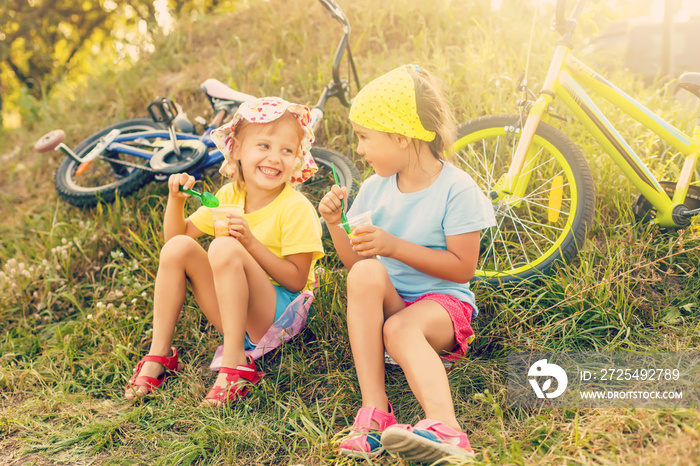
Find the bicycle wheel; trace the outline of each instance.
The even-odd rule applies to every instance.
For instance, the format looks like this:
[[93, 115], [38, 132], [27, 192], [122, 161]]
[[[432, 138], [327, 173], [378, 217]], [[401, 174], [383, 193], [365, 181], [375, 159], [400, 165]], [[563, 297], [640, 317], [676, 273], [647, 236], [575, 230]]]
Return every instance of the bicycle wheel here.
[[530, 278], [547, 273], [556, 261], [573, 259], [582, 245], [593, 220], [595, 204], [595, 190], [590, 170], [579, 149], [562, 133], [546, 123], [539, 124], [519, 179], [512, 194], [506, 196], [497, 184], [507, 172], [520, 135], [520, 117], [516, 115], [496, 115], [478, 118], [458, 127], [458, 138], [454, 146], [456, 161], [475, 181], [493, 202], [497, 225], [482, 232], [480, 256], [476, 276], [494, 283], [503, 283]]
[[318, 170], [312, 177], [298, 187], [311, 202], [316, 209], [322, 198], [331, 188], [335, 184], [331, 166], [332, 163], [335, 166], [340, 186], [344, 186], [348, 188], [348, 192], [347, 207], [349, 208], [358, 190], [361, 183], [361, 178], [359, 172], [351, 160], [339, 153], [325, 148], [315, 147], [311, 147], [311, 153], [318, 167]]
[[[71, 204], [80, 207], [94, 207], [99, 201], [109, 203], [114, 201], [117, 190], [123, 197], [131, 194], [151, 180], [153, 173], [133, 167], [112, 162], [109, 160], [119, 160], [135, 165], [148, 166], [148, 159], [110, 151], [104, 151], [101, 157], [94, 159], [84, 171], [79, 170], [80, 164], [68, 156], [59, 164], [55, 176], [55, 187], [60, 197]], [[147, 118], [135, 118], [116, 123], [101, 130], [91, 135], [82, 141], [75, 147], [74, 152], [80, 157], [84, 156], [99, 142], [100, 138], [114, 129], [120, 129], [122, 134], [160, 129], [165, 127]], [[157, 140], [151, 139], [147, 141], [141, 139], [122, 143], [137, 146], [144, 146]]]

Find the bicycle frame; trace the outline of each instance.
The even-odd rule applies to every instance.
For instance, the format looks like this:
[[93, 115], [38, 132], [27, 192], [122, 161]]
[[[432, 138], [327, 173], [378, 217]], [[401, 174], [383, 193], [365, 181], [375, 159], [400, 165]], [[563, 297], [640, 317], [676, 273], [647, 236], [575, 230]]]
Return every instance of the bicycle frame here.
[[[570, 36], [575, 25], [574, 19], [563, 39], [558, 42], [540, 94], [531, 109], [526, 121], [509, 170], [500, 184], [500, 196], [513, 195], [509, 202], [516, 202], [523, 194], [529, 177], [527, 173], [520, 175], [527, 159], [537, 155], [530, 152], [530, 145], [540, 120], [544, 118], [555, 96], [559, 98], [585, 126], [630, 181], [656, 209], [657, 214], [654, 220], [659, 226], [676, 228], [688, 224], [689, 218], [681, 214], [688, 209], [683, 205], [700, 152], [700, 126], [696, 126], [691, 138], [648, 109], [581, 62], [571, 54]], [[583, 89], [582, 85], [612, 103], [622, 111], [654, 133], [685, 156], [685, 160], [672, 199], [664, 190], [648, 168]], [[582, 1], [575, 6], [573, 18], [577, 18], [582, 8]]]

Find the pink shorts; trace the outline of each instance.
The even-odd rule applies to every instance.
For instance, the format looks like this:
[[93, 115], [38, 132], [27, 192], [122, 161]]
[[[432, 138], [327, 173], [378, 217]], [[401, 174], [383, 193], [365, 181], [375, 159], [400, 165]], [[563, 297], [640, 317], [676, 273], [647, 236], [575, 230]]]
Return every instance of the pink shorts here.
[[472, 313], [473, 309], [469, 303], [460, 301], [455, 297], [449, 295], [436, 293], [428, 293], [411, 302], [404, 300], [407, 307], [422, 300], [431, 300], [441, 305], [448, 313], [453, 324], [455, 338], [457, 345], [452, 353], [441, 356], [446, 359], [457, 359], [464, 356], [469, 344], [473, 339], [474, 332], [471, 326]]

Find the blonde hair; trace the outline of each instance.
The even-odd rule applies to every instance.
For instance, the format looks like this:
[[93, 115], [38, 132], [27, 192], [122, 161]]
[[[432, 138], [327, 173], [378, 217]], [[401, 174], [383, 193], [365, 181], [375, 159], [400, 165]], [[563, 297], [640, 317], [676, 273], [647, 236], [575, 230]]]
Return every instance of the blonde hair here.
[[417, 112], [419, 119], [426, 130], [435, 132], [435, 137], [431, 142], [426, 142], [436, 159], [442, 160], [446, 154], [451, 154], [453, 144], [456, 134], [456, 125], [452, 110], [445, 97], [443, 83], [426, 70], [422, 68], [406, 65], [406, 69], [414, 82]]
[[[250, 125], [264, 125], [274, 130], [275, 127], [282, 123], [290, 123], [296, 131], [299, 138], [299, 142], [297, 149], [296, 157], [301, 157], [301, 143], [304, 137], [304, 131], [298, 119], [287, 110], [283, 115], [273, 121], [265, 123], [256, 123], [243, 119], [237, 124], [232, 136], [238, 140], [239, 144], [242, 144], [245, 131]], [[245, 182], [241, 167], [240, 160], [236, 160], [236, 169], [230, 178], [235, 190], [240, 191], [245, 189]]]

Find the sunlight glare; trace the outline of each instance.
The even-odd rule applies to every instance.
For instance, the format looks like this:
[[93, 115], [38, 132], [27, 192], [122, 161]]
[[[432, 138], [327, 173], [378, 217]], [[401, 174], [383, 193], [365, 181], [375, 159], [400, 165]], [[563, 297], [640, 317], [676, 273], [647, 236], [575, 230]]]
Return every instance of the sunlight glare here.
[[157, 0], [153, 3], [155, 10], [155, 16], [157, 24], [160, 26], [164, 34], [167, 35], [173, 30], [174, 26], [174, 22], [169, 10], [168, 5], [168, 0]]

